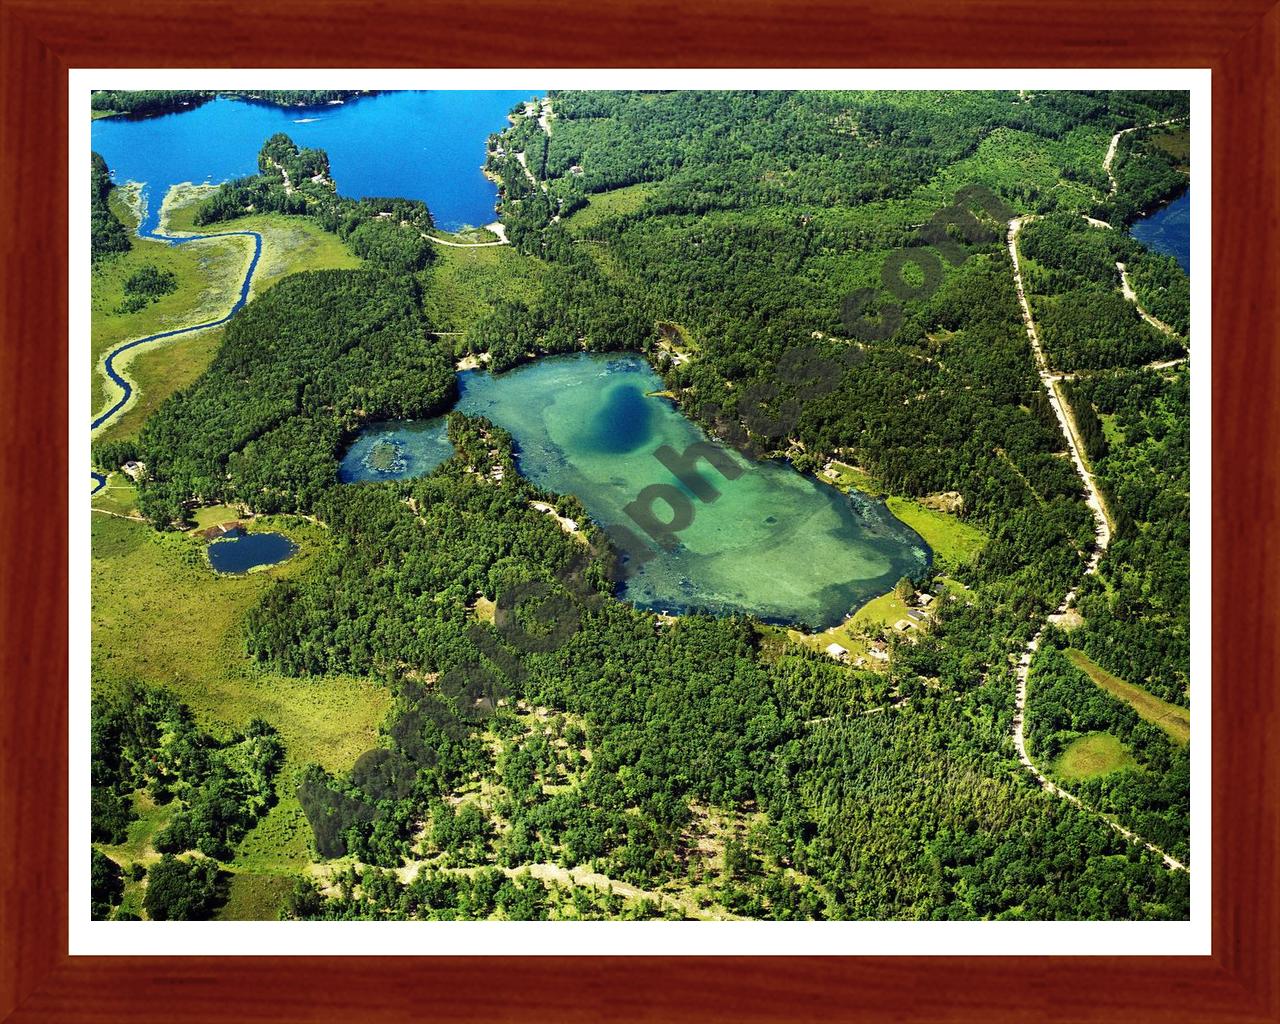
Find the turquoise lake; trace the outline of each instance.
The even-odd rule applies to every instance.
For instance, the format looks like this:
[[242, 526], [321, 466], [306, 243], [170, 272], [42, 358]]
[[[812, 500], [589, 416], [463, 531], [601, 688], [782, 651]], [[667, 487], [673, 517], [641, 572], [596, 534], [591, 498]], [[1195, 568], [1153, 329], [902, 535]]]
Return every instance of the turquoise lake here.
[[426, 201], [438, 226], [449, 231], [493, 221], [497, 188], [481, 173], [487, 136], [507, 126], [506, 115], [516, 104], [541, 92], [532, 89], [520, 91], [401, 91], [357, 98], [339, 105], [282, 108], [260, 103], [220, 98], [186, 111], [147, 119], [104, 118], [92, 121], [92, 147], [105, 158], [116, 182], [136, 181], [146, 183], [147, 216], [140, 228], [145, 235], [156, 228], [161, 199], [173, 184], [217, 182], [257, 173], [256, 158], [263, 143], [275, 132], [285, 132], [300, 146], [326, 149], [339, 193], [351, 197], [398, 197]]
[[1133, 222], [1129, 229], [1131, 234], [1149, 248], [1174, 257], [1185, 272], [1190, 275], [1190, 237], [1191, 215], [1190, 187], [1180, 195], [1152, 213]]
[[[648, 396], [664, 385], [641, 357], [582, 354], [541, 359], [501, 375], [470, 371], [459, 375], [459, 411], [488, 418], [514, 435], [520, 472], [540, 487], [577, 496], [605, 530], [620, 524], [649, 540], [623, 509], [649, 484], [674, 485], [693, 505], [693, 521], [679, 533], [676, 550], [660, 551], [628, 576], [619, 595], [642, 609], [674, 612], [751, 613], [767, 621], [830, 627], [870, 598], [889, 591], [902, 575], [917, 575], [927, 569], [932, 555], [921, 537], [890, 514], [882, 502], [857, 493], [846, 495], [778, 461], [754, 461], [721, 446], [744, 472], [730, 481], [703, 460], [697, 470], [721, 494], [713, 502], [700, 501], [653, 453], [664, 443], [679, 452], [708, 436], [665, 398]], [[368, 424], [342, 457], [338, 477], [345, 482], [397, 479], [427, 474], [452, 454], [443, 419]], [[658, 519], [669, 520], [670, 509], [659, 500], [654, 507]], [[633, 556], [634, 541], [623, 540], [618, 546]]]

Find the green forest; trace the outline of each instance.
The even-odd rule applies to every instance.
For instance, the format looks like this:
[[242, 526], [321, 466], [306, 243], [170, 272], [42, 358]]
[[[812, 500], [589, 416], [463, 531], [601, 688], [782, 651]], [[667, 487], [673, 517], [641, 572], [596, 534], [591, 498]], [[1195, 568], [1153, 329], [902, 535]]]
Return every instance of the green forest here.
[[113, 187], [109, 169], [103, 157], [96, 152], [91, 154], [91, 257], [95, 262], [116, 253], [128, 251], [131, 245], [127, 229], [110, 208], [108, 200]]
[[[263, 142], [256, 175], [220, 185], [194, 211], [204, 227], [266, 212], [319, 226], [364, 261], [359, 269], [293, 273], [256, 297], [229, 322], [205, 371], [161, 405], [134, 436], [93, 448], [100, 473], [143, 462], [133, 501], [139, 550], [179, 550], [210, 507], [316, 527], [306, 568], [265, 582], [225, 641], [248, 680], [289, 678], [319, 690], [342, 678], [373, 681], [389, 708], [375, 732], [333, 758], [286, 745], [283, 702], [235, 728], [206, 727], [162, 673], [94, 703], [93, 915], [171, 919], [235, 916], [248, 875], [272, 874], [272, 895], [253, 911], [289, 919], [1186, 919], [1190, 879], [1100, 821], [1107, 814], [1189, 864], [1189, 749], [1079, 664], [1190, 715], [1190, 629], [1189, 280], [1174, 261], [1134, 242], [1123, 226], [1186, 183], [1173, 143], [1150, 132], [1121, 136], [1114, 194], [1101, 163], [1111, 136], [1125, 127], [1187, 117], [1187, 94], [1111, 92], [555, 92], [549, 133], [519, 105], [485, 152], [510, 246], [476, 257], [432, 245], [432, 214], [421, 201], [346, 198], [325, 154], [279, 134]], [[654, 616], [614, 596], [626, 566], [574, 496], [546, 493], [522, 476], [512, 436], [482, 417], [448, 416], [454, 455], [426, 477], [341, 485], [337, 460], [363, 424], [444, 413], [456, 399], [456, 360], [482, 354], [495, 373], [548, 354], [586, 350], [644, 352], [683, 413], [738, 450], [814, 473], [835, 458], [875, 493], [939, 505], [985, 541], [971, 558], [938, 556], [902, 593], [937, 592], [926, 628], [899, 635], [884, 622], [885, 662], [846, 665], [749, 616]], [[1027, 342], [1006, 241], [1007, 215], [1029, 217], [1018, 239], [1029, 302], [1113, 518], [1114, 540], [1088, 576], [1095, 523]], [[1077, 587], [1072, 620], [1049, 627], [1031, 668], [1026, 737], [1036, 764], [1087, 803], [1082, 809], [1047, 792], [1018, 764], [1012, 741], [1017, 655]], [[115, 250], [105, 165], [94, 158], [94, 258]], [[262, 855], [288, 813], [301, 830], [295, 859]], [[1154, 328], [1124, 294], [1118, 264], [1126, 266], [1143, 309], [1173, 329]], [[117, 856], [149, 823], [150, 858]], [[530, 502], [546, 502], [583, 526], [571, 535]], [[147, 273], [135, 289], [143, 301], [165, 282]]]
[[347, 101], [362, 95], [373, 95], [369, 90], [241, 90], [222, 91], [201, 90], [94, 90], [91, 97], [91, 106], [95, 116], [118, 115], [141, 118], [179, 112], [201, 105], [219, 96], [224, 96], [284, 107], [309, 107]]

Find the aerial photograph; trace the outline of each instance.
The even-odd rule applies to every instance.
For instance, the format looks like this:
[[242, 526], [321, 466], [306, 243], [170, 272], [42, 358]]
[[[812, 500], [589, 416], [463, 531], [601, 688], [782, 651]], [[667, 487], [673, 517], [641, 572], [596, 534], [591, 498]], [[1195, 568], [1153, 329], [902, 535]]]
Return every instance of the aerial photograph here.
[[90, 155], [71, 164], [90, 186], [87, 328], [90, 389], [91, 519], [90, 768], [91, 847], [71, 850], [73, 871], [89, 870], [92, 921], [1189, 921], [1191, 900], [1191, 94], [1185, 90], [558, 90], [534, 79], [523, 91], [94, 90]]

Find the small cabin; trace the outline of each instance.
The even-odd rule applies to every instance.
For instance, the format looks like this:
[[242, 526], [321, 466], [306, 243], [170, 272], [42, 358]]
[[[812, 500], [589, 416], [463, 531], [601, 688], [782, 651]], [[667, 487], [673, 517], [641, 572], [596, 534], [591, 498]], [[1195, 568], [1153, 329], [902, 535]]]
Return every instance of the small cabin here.
[[825, 647], [825, 653], [836, 660], [841, 661], [847, 661], [849, 652], [846, 648], [839, 644], [833, 642]]

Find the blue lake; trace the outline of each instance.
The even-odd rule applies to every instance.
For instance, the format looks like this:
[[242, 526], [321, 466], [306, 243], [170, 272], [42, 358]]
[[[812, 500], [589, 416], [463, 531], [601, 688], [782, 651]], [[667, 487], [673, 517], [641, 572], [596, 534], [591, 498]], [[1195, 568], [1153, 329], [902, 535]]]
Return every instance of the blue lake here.
[[275, 533], [249, 533], [236, 529], [228, 532], [226, 536], [209, 544], [207, 550], [211, 566], [218, 572], [236, 574], [244, 573], [255, 567], [276, 564], [290, 558], [297, 550], [294, 544], [285, 536]]
[[1186, 191], [1170, 202], [1147, 216], [1134, 221], [1130, 227], [1130, 234], [1151, 249], [1174, 257], [1185, 272], [1190, 275], [1190, 237], [1191, 215], [1190, 186]]
[[339, 193], [351, 197], [398, 197], [426, 201], [439, 227], [450, 230], [492, 222], [497, 188], [481, 173], [487, 136], [506, 127], [506, 115], [516, 104], [541, 92], [532, 88], [524, 91], [408, 91], [385, 93], [316, 108], [284, 107], [220, 98], [190, 110], [148, 119], [103, 118], [92, 122], [92, 147], [105, 158], [116, 182], [136, 181], [146, 183], [147, 217], [141, 227], [144, 234], [156, 229], [160, 203], [171, 185], [186, 182], [217, 182], [257, 173], [256, 157], [264, 141], [275, 132], [285, 132], [301, 146], [326, 149]]
[[[831, 626], [873, 596], [888, 592], [902, 575], [917, 576], [929, 567], [931, 554], [925, 542], [877, 500], [856, 492], [846, 495], [778, 461], [755, 461], [721, 448], [742, 472], [731, 480], [702, 460], [696, 471], [720, 493], [711, 501], [702, 501], [653, 454], [664, 443], [679, 452], [708, 437], [667, 399], [649, 395], [663, 383], [641, 357], [583, 354], [544, 358], [498, 376], [476, 371], [460, 374], [457, 411], [487, 417], [515, 437], [519, 472], [543, 489], [576, 496], [632, 562], [620, 596], [646, 610], [753, 614], [768, 621]], [[347, 482], [405, 478], [428, 473], [452, 454], [442, 417], [430, 420], [374, 423], [365, 428], [342, 458], [338, 477]], [[693, 518], [678, 534], [678, 547], [642, 560], [655, 549], [624, 509], [651, 485], [674, 486], [688, 498]], [[672, 509], [660, 500], [651, 504], [656, 519], [670, 521]], [[633, 531], [632, 538], [616, 532], [617, 525]]]

